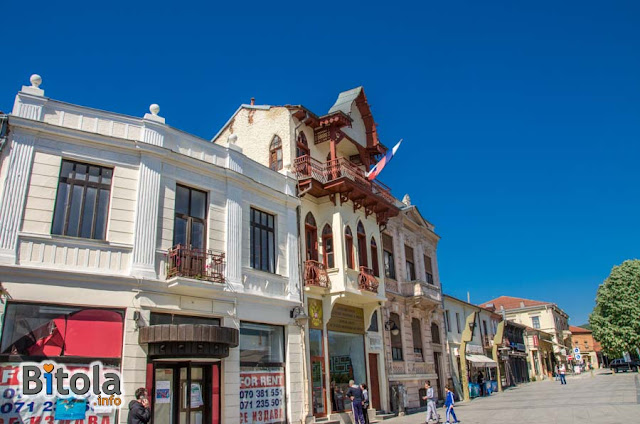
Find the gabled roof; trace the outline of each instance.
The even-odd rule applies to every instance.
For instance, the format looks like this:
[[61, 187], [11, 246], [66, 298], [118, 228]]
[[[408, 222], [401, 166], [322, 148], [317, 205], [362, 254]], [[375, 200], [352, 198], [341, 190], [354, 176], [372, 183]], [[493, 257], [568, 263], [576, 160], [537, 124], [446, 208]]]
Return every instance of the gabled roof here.
[[329, 110], [329, 114], [337, 112], [343, 112], [350, 117], [353, 104], [357, 107], [364, 124], [366, 133], [366, 148], [381, 148], [383, 154], [387, 148], [379, 141], [377, 133], [376, 124], [372, 115], [371, 109], [366, 97], [363, 87], [360, 86], [355, 88], [339, 93], [337, 100]]
[[570, 330], [572, 334], [591, 334], [592, 332], [592, 331], [581, 327], [573, 326], [569, 326], [569, 330]]
[[506, 310], [514, 309], [518, 309], [524, 307], [529, 307], [549, 305], [553, 305], [553, 303], [533, 300], [515, 297], [505, 296], [502, 296], [486, 302], [480, 305], [485, 308], [493, 306], [496, 311], [503, 309]]
[[351, 106], [353, 102], [357, 99], [361, 92], [363, 92], [363, 88], [364, 87], [361, 86], [339, 93], [338, 97], [336, 101], [333, 106], [329, 110], [329, 114], [337, 111], [341, 111], [349, 115], [351, 111]]

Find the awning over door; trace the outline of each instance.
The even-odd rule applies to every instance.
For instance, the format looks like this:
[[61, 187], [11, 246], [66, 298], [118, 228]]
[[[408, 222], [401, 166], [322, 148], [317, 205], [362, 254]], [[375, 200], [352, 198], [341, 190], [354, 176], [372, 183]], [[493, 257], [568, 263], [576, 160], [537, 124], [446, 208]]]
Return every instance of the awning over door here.
[[466, 359], [471, 362], [473, 366], [480, 367], [486, 367], [493, 368], [497, 367], [497, 363], [493, 360], [485, 355], [475, 354], [467, 354]]

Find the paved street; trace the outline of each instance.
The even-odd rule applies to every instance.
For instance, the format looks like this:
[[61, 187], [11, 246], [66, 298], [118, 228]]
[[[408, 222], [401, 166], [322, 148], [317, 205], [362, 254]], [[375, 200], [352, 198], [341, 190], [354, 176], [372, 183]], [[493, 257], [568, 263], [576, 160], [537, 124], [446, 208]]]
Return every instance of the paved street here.
[[[636, 423], [640, 422], [640, 375], [636, 373], [625, 373], [614, 375], [605, 370], [592, 377], [588, 374], [580, 376], [569, 376], [565, 386], [555, 381], [536, 382], [520, 386], [492, 396], [457, 405], [455, 409], [458, 418], [463, 424], [488, 423], [541, 423], [584, 424], [588, 423], [607, 424]], [[425, 414], [421, 413], [384, 421], [387, 424], [416, 424], [424, 422]], [[444, 409], [439, 407], [438, 412], [441, 416], [441, 422], [444, 422]]]

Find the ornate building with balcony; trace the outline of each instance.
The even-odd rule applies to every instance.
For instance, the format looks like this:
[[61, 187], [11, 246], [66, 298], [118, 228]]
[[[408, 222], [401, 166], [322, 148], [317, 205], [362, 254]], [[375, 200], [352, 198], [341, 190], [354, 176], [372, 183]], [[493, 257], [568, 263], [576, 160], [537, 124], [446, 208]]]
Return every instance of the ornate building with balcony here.
[[382, 312], [384, 344], [392, 412], [401, 413], [425, 406], [424, 382], [428, 380], [436, 390], [440, 399], [444, 399], [444, 388], [450, 375], [445, 349], [444, 319], [441, 286], [438, 272], [436, 251], [439, 237], [434, 231], [434, 226], [423, 217], [416, 206], [412, 204], [408, 195], [399, 203], [400, 214], [389, 221], [382, 234], [382, 249], [387, 301]]
[[[153, 424], [284, 422], [304, 421], [303, 398], [305, 392], [300, 312], [302, 304], [297, 211], [300, 203], [293, 174], [275, 172], [245, 156], [237, 142], [222, 146], [169, 127], [154, 104], [142, 119], [65, 103], [45, 97], [36, 74], [17, 95], [12, 115], [1, 116], [0, 147], [0, 313], [2, 320], [0, 370], [14, 372], [21, 361], [52, 361], [82, 368], [97, 360], [122, 374], [126, 406], [139, 386], [148, 388]], [[118, 411], [87, 411], [88, 422], [126, 423], [127, 406]], [[260, 379], [270, 380], [270, 405], [241, 403], [262, 389]], [[376, 299], [372, 283], [368, 279], [363, 290], [356, 282], [352, 292]]]
[[386, 300], [381, 228], [400, 212], [400, 205], [384, 184], [366, 179], [365, 172], [387, 149], [380, 141], [370, 107], [362, 86], [339, 94], [338, 99], [326, 114], [318, 115], [303, 106], [275, 106], [247, 104], [240, 107], [213, 141], [222, 145], [232, 137], [237, 137], [237, 143], [249, 157], [285, 175], [293, 175], [298, 179], [297, 193], [302, 198], [298, 216], [302, 243], [300, 252], [303, 273], [305, 306], [310, 319], [305, 329], [306, 361], [309, 374], [308, 395], [304, 397], [311, 415], [349, 422], [350, 401], [345, 396], [349, 379], [368, 384], [372, 409], [389, 410], [389, 399], [382, 337], [383, 323], [380, 307]]

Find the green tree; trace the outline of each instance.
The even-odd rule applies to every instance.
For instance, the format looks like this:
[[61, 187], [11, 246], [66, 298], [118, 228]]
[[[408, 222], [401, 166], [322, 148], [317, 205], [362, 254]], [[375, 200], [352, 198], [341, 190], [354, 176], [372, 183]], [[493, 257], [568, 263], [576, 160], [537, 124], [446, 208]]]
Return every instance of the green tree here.
[[596, 305], [589, 318], [594, 338], [599, 341], [604, 351], [610, 356], [619, 357], [625, 352], [635, 352], [636, 348], [640, 346], [640, 260], [628, 260], [613, 268], [609, 276], [599, 287], [596, 296]]

